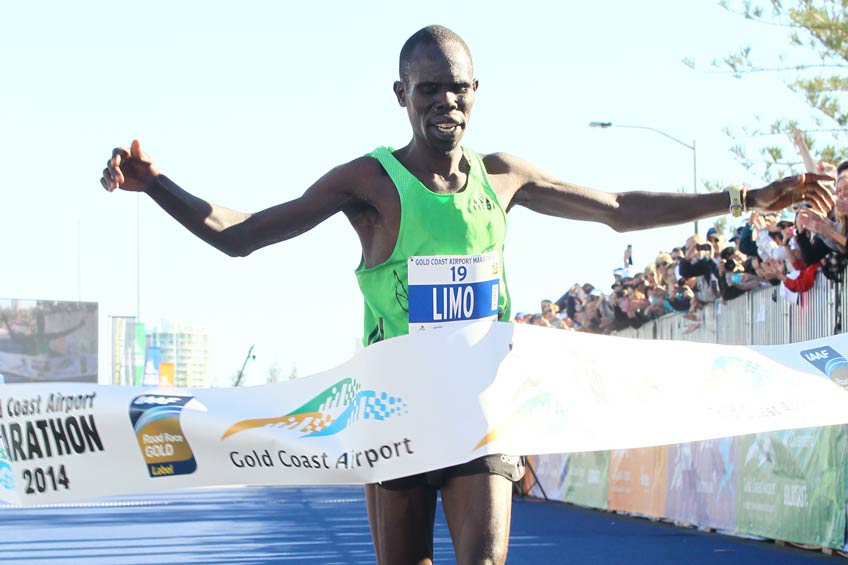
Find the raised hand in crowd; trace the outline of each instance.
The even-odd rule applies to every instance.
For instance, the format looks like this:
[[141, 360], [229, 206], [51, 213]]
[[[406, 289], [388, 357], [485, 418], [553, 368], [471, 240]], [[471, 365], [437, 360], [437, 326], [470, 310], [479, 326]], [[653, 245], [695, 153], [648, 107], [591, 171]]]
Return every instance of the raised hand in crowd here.
[[805, 135], [803, 131], [799, 129], [793, 129], [792, 134], [793, 141], [798, 149], [804, 163], [807, 172], [820, 174], [836, 177], [836, 168], [833, 164], [822, 161], [815, 161], [811, 155], [805, 139]]
[[796, 217], [796, 224], [799, 228], [804, 229], [829, 239], [836, 243], [840, 247], [839, 251], [844, 251], [848, 242], [848, 238], [839, 231], [834, 223], [826, 217], [812, 210], [807, 209], [799, 211]]
[[779, 260], [771, 259], [769, 260], [760, 262], [757, 274], [762, 279], [769, 282], [771, 284], [775, 285], [786, 278], [786, 272], [785, 263]]
[[628, 244], [624, 252], [624, 258], [623, 265], [625, 269], [626, 269], [633, 265], [632, 250], [632, 245]]
[[767, 229], [766, 220], [761, 212], [755, 211], [750, 214], [748, 222], [751, 226], [759, 232], [759, 231]]

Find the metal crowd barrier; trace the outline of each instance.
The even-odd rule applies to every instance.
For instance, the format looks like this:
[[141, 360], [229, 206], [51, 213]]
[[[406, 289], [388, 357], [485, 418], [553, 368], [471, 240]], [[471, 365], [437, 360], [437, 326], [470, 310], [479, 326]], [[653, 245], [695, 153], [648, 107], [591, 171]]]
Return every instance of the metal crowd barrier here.
[[630, 328], [617, 332], [618, 336], [645, 339], [681, 340], [730, 345], [774, 345], [792, 343], [825, 337], [845, 331], [837, 326], [837, 299], [840, 305], [847, 304], [846, 285], [837, 285], [819, 272], [812, 288], [799, 295], [799, 304], [792, 304], [785, 299], [779, 286], [755, 289], [725, 303], [718, 301], [707, 305], [699, 312], [697, 321], [688, 320], [681, 314], [669, 314], [646, 323], [636, 329]]

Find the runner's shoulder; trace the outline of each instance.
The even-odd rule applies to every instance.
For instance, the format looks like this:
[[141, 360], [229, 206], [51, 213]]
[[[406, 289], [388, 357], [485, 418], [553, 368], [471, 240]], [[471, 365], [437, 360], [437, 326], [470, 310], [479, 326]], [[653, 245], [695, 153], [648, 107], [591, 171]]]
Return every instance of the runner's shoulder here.
[[334, 167], [326, 176], [332, 180], [340, 183], [350, 192], [364, 197], [382, 189], [390, 179], [377, 159], [366, 155], [358, 157], [346, 163]]
[[530, 166], [528, 162], [518, 157], [508, 153], [502, 152], [496, 152], [487, 154], [481, 155], [486, 171], [491, 175], [518, 173], [526, 170]]

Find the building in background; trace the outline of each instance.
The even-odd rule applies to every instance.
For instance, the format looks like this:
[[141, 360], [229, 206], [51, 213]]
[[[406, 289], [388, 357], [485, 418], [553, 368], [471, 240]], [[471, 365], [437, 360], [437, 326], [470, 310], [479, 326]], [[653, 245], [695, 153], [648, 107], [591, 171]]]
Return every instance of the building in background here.
[[[208, 335], [204, 330], [197, 329], [166, 321], [162, 321], [159, 326], [154, 326], [147, 331], [147, 345], [148, 351], [158, 349], [158, 367], [166, 367], [171, 375], [166, 375], [166, 380], [173, 379], [173, 386], [180, 388], [205, 388], [211, 385], [209, 372]], [[166, 386], [171, 383], [162, 383]]]

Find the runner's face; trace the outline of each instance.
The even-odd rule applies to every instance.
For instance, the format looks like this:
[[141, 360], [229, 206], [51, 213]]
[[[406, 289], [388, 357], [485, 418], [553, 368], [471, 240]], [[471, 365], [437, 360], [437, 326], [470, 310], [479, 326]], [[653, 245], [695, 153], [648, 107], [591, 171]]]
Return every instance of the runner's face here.
[[478, 83], [473, 77], [472, 63], [466, 52], [461, 47], [448, 45], [443, 49], [437, 46], [420, 47], [416, 50], [406, 83], [400, 82], [395, 83], [395, 91], [400, 105], [406, 108], [415, 140], [420, 141], [440, 151], [449, 151], [458, 147], [468, 123]]

